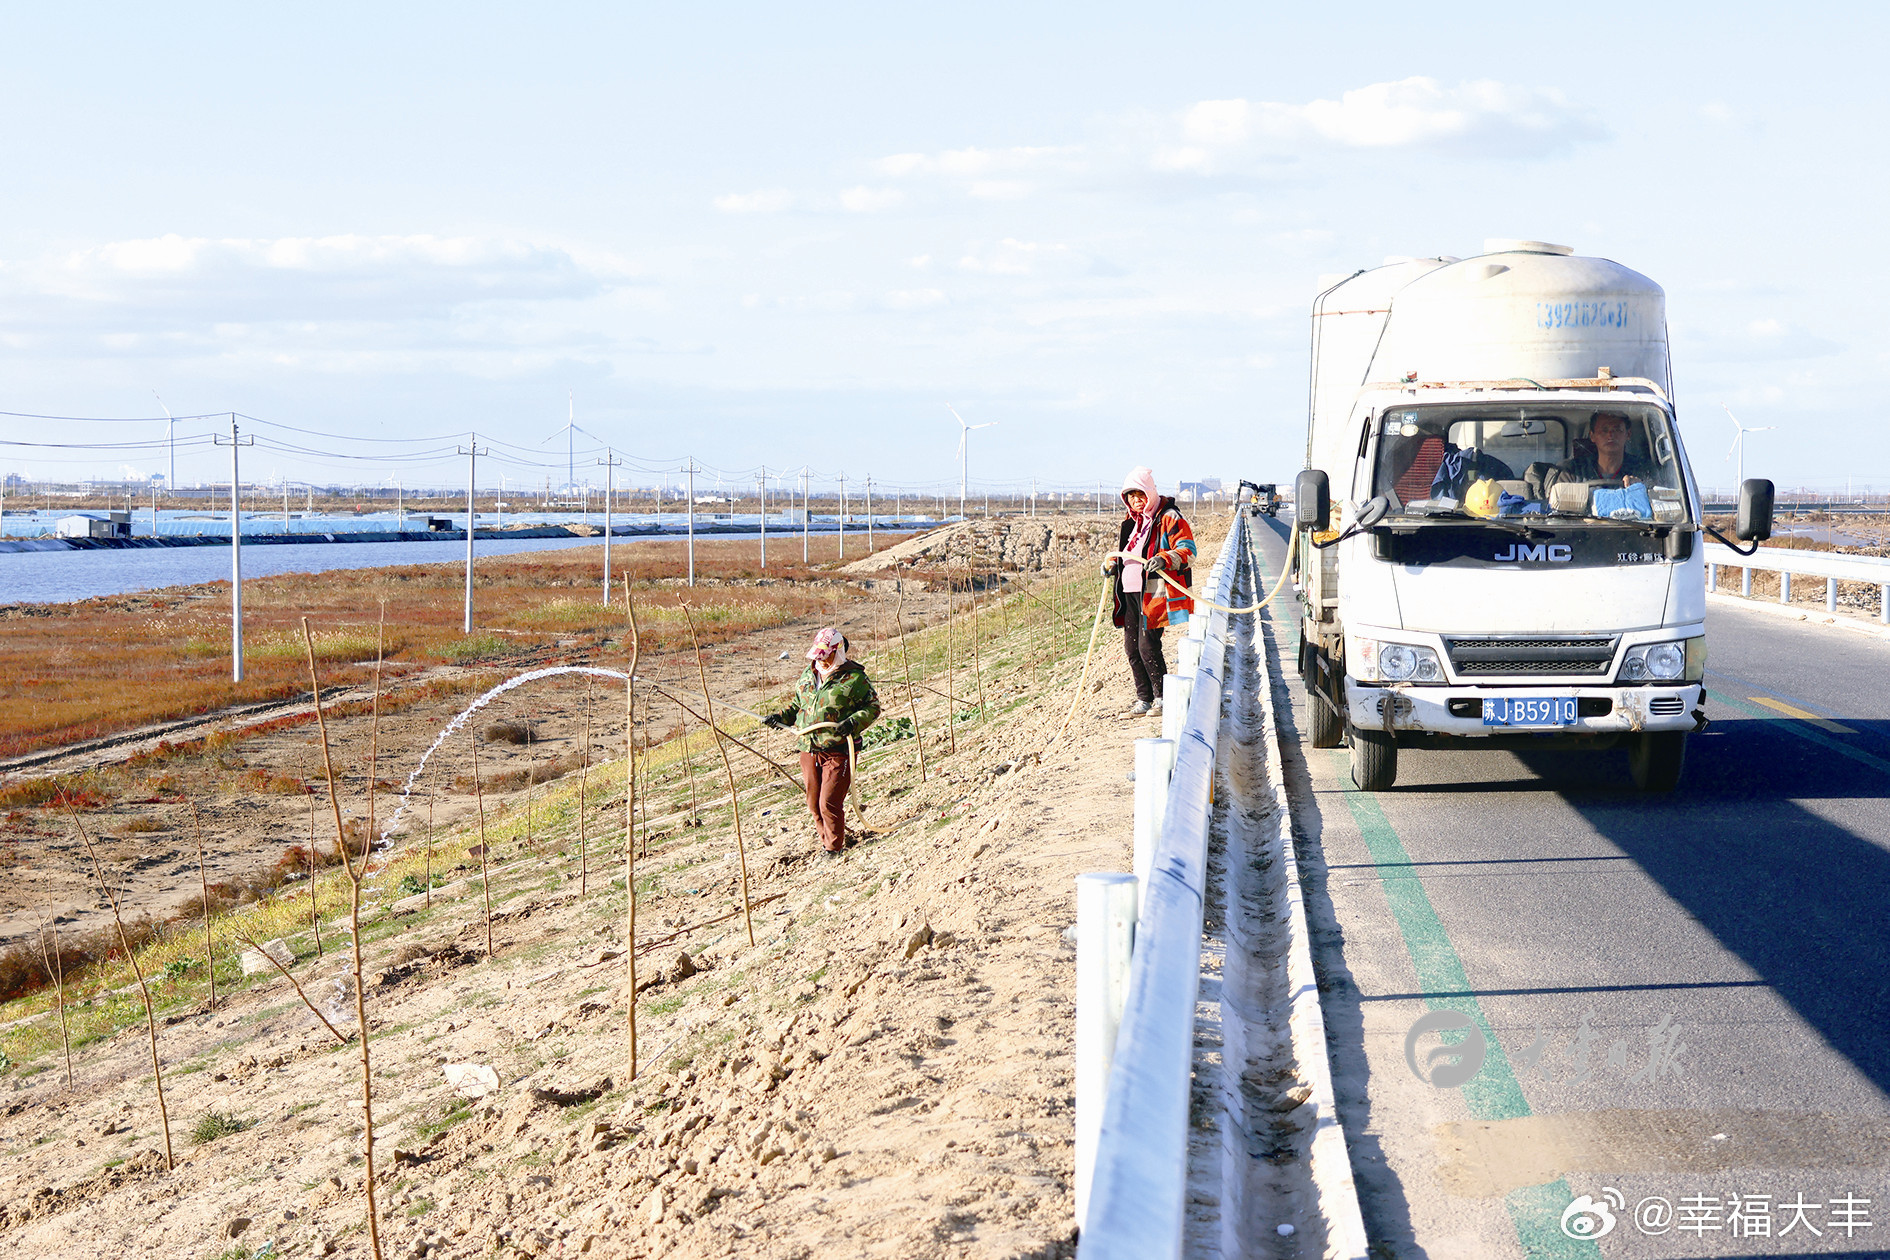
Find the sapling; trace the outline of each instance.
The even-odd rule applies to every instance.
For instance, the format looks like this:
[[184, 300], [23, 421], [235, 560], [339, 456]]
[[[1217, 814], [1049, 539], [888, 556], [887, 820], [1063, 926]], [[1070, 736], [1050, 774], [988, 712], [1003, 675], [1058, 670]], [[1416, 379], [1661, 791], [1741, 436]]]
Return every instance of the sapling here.
[[308, 996], [291, 972], [250, 935], [241, 931], [234, 933], [237, 940], [257, 953], [291, 983], [297, 995], [305, 1005], [336, 1038], [338, 1043], [345, 1045], [349, 1038], [340, 1032]]
[[[363, 1111], [366, 1215], [372, 1256], [377, 1260], [382, 1260], [378, 1213], [375, 1201], [373, 1098], [370, 1047], [365, 1007], [363, 943], [360, 928], [362, 886], [371, 853], [371, 843], [362, 844], [361, 862], [357, 868], [346, 841], [313, 646], [312, 635], [307, 616], [300, 618], [316, 711], [325, 777], [329, 787], [339, 857], [350, 886], [350, 932], [352, 940], [352, 968], [357, 1024], [360, 1031], [360, 1056]], [[375, 674], [375, 710], [378, 714], [378, 696], [381, 677], [381, 653], [384, 640], [377, 639], [377, 660]]]
[[636, 806], [636, 766], [634, 731], [634, 683], [640, 650], [640, 640], [635, 614], [630, 575], [626, 573], [624, 579], [626, 598], [626, 613], [630, 637], [630, 653], [625, 683], [626, 727], [625, 873], [627, 902], [626, 917], [626, 955], [628, 975], [628, 1004], [629, 1076], [633, 1081], [638, 1074], [636, 949], [637, 915], [636, 860], [634, 826]]
[[744, 922], [751, 949], [756, 943], [752, 922], [748, 869], [746, 863], [739, 800], [732, 764], [720, 730], [715, 724], [713, 702], [689, 603], [683, 603], [682, 607], [689, 630], [706, 706], [707, 722], [714, 734], [717, 748], [723, 762], [731, 796], [731, 805], [737, 849]]
[[59, 800], [71, 818], [93, 867], [97, 883], [109, 901], [121, 946], [127, 961], [133, 969], [146, 1013], [150, 1056], [153, 1068], [155, 1088], [164, 1140], [167, 1172], [175, 1168], [158, 1046], [157, 1027], [149, 988], [124, 924], [119, 897], [106, 879], [103, 866], [78, 815], [62, 792]]
[[922, 732], [913, 684], [903, 616], [903, 580], [895, 580], [896, 599], [895, 618], [898, 624], [904, 673], [913, 725], [914, 745], [917, 755], [919, 776], [922, 785], [926, 778]]
[[211, 906], [207, 880], [201, 822], [195, 799], [190, 802], [193, 819], [202, 893], [202, 910], [204, 929], [205, 962], [209, 981], [209, 1009], [214, 1012], [216, 1005], [216, 998], [211, 920]]
[[486, 823], [478, 758], [477, 734], [469, 728], [468, 734], [471, 747], [472, 776], [476, 795], [479, 838], [478, 850], [481, 866], [482, 889], [484, 897], [486, 943], [488, 961], [494, 956], [489, 871], [489, 848], [486, 836]]
[[50, 922], [51, 942], [51, 956], [47, 954], [45, 935], [48, 925], [42, 913], [40, 917], [40, 932], [37, 938], [43, 962], [49, 978], [55, 985], [57, 1006], [66, 1071], [66, 1084], [68, 1089], [73, 1088], [74, 1081], [68, 1023], [63, 992], [63, 961], [58, 942], [56, 913]]
[[310, 921], [317, 958], [324, 954], [321, 940], [317, 894], [316, 861], [315, 798], [311, 789], [307, 794], [309, 814], [308, 876], [309, 880], [309, 903]]
[[591, 723], [593, 703], [593, 680], [587, 674], [584, 708], [584, 720], [582, 742], [580, 788], [578, 799], [578, 845], [580, 852], [580, 901], [587, 895], [588, 857], [586, 827], [586, 810], [588, 790], [588, 765], [591, 747]]

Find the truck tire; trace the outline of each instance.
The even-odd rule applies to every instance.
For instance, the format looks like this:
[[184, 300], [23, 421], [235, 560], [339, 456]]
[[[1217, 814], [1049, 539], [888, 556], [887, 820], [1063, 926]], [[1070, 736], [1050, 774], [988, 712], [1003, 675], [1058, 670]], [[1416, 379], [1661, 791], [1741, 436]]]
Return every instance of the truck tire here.
[[1630, 769], [1635, 787], [1646, 792], [1670, 792], [1676, 787], [1684, 766], [1687, 732], [1650, 732], [1635, 736], [1629, 748]]
[[1350, 773], [1355, 784], [1362, 790], [1377, 791], [1389, 789], [1395, 782], [1397, 771], [1397, 747], [1392, 737], [1381, 730], [1354, 729], [1351, 736], [1350, 755]]
[[1316, 691], [1308, 689], [1308, 710], [1310, 726], [1311, 744], [1314, 748], [1327, 749], [1341, 747], [1344, 741], [1344, 728], [1342, 719], [1326, 697]]

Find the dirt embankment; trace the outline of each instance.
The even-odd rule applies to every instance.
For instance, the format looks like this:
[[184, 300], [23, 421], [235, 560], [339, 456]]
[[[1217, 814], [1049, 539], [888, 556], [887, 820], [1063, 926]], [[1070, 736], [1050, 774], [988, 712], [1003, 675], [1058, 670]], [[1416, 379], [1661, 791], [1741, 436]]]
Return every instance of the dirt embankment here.
[[[1084, 696], [1068, 738], [1044, 751], [1071, 698], [1095, 587], [1081, 571], [1037, 587], [1058, 613], [1023, 600], [984, 609], [971, 659], [966, 629], [879, 635], [870, 659], [891, 717], [918, 705], [926, 734], [923, 783], [911, 741], [890, 746], [864, 781], [868, 836], [838, 860], [819, 856], [802, 805], [787, 791], [744, 788], [744, 834], [755, 909], [752, 946], [739, 916], [741, 870], [726, 808], [705, 773], [696, 812], [676, 764], [657, 778], [647, 857], [638, 859], [639, 1074], [628, 1076], [621, 768], [591, 772], [593, 818], [617, 819], [615, 834], [591, 835], [581, 895], [571, 781], [546, 788], [529, 846], [517, 806], [491, 825], [494, 954], [488, 957], [471, 830], [439, 823], [441, 876], [463, 881], [415, 899], [409, 857], [370, 880], [369, 981], [382, 1238], [387, 1256], [1056, 1256], [1072, 1254], [1070, 1047], [1074, 953], [1063, 941], [1077, 872], [1125, 867], [1129, 857], [1131, 743], [1149, 724], [1122, 719], [1127, 673], [1108, 634], [1097, 647], [1098, 687]], [[64, 1090], [55, 1033], [16, 1042], [13, 1101], [0, 1129], [11, 1159], [0, 1177], [0, 1255], [366, 1255], [356, 1049], [341, 1049], [280, 978], [237, 985], [215, 1012], [174, 1002], [160, 1034], [179, 1169], [163, 1171], [142, 1028], [131, 1022], [79, 1052], [76, 1089]], [[346, 1033], [352, 1005], [330, 919], [327, 954], [317, 957], [308, 934], [287, 936], [298, 980]], [[464, 1062], [492, 1067], [499, 1088], [473, 1101], [455, 1092], [443, 1067]], [[897, 682], [908, 654], [930, 691]], [[728, 677], [756, 667], [729, 656]], [[556, 726], [545, 702], [528, 716]]]

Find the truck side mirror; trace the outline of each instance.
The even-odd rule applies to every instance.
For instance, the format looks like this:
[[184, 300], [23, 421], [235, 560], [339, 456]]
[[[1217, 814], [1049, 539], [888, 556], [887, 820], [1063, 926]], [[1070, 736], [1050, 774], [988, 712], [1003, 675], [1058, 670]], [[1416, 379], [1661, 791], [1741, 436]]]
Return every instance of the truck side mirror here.
[[1324, 470], [1306, 469], [1298, 473], [1295, 484], [1296, 520], [1299, 525], [1318, 531], [1329, 529], [1330, 515], [1329, 478]]
[[1742, 482], [1734, 532], [1741, 541], [1760, 541], [1770, 539], [1772, 532], [1774, 501], [1774, 483], [1765, 479], [1749, 479]]

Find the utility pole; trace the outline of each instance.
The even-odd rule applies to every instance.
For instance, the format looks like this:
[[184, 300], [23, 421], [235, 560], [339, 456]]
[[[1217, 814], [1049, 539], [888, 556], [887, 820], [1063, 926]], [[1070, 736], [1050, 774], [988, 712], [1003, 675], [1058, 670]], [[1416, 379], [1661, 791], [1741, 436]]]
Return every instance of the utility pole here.
[[463, 633], [470, 635], [473, 629], [473, 587], [474, 577], [475, 495], [476, 461], [480, 455], [490, 455], [490, 449], [482, 450], [477, 446], [476, 433], [469, 433], [469, 446], [458, 448], [457, 453], [468, 456], [467, 509], [466, 554], [464, 588]]
[[232, 454], [232, 509], [231, 513], [232, 581], [231, 643], [232, 647], [232, 681], [238, 683], [244, 681], [244, 655], [242, 625], [242, 593], [239, 449], [243, 446], [254, 444], [254, 437], [239, 437], [236, 413], [232, 412], [230, 418], [230, 434], [228, 439], [213, 436], [213, 444], [230, 446]]
[[838, 525], [839, 549], [838, 554], [840, 559], [844, 560], [844, 536], [846, 516], [845, 475], [843, 471], [839, 474], [839, 506]]
[[872, 485], [870, 476], [865, 479], [866, 505], [868, 540], [868, 554], [871, 555], [874, 549], [874, 529], [872, 499]]
[[397, 478], [396, 484], [397, 494], [397, 532], [404, 532], [405, 528], [404, 503], [404, 490], [401, 480]]
[[766, 473], [765, 465], [760, 468], [758, 477], [760, 514], [759, 518], [760, 534], [760, 571], [765, 574], [766, 564]]
[[608, 606], [612, 596], [610, 550], [611, 546], [613, 473], [616, 466], [621, 466], [623, 461], [615, 456], [612, 448], [607, 445], [605, 458], [598, 460], [598, 464], [606, 467], [606, 475], [604, 563], [604, 576], [602, 602]]
[[687, 519], [688, 542], [687, 547], [687, 584], [692, 588], [696, 582], [694, 545], [695, 539], [695, 515], [696, 497], [694, 493], [694, 475], [697, 470], [693, 457], [689, 457], [684, 470], [687, 474], [687, 494], [688, 498]]
[[809, 499], [809, 471], [805, 464], [801, 476], [802, 489], [803, 533], [803, 564], [809, 563], [809, 539], [811, 515], [811, 507]]

